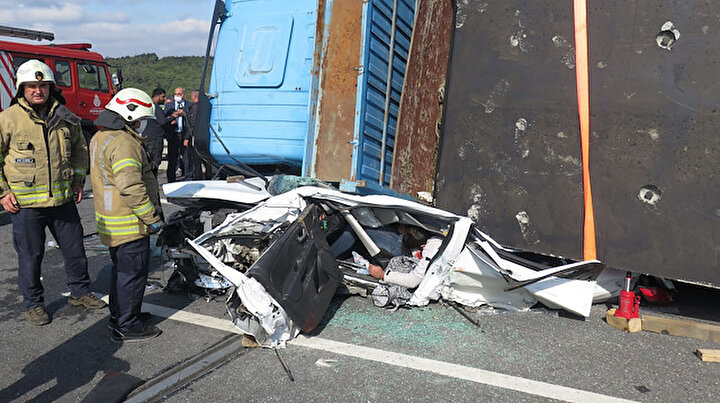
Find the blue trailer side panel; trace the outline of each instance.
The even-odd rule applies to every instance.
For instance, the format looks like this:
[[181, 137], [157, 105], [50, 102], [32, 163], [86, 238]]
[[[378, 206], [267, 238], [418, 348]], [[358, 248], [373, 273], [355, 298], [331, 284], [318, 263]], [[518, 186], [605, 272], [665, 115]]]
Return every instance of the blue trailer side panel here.
[[208, 93], [216, 95], [211, 101], [210, 130], [210, 152], [219, 163], [232, 163], [234, 158], [248, 164], [285, 164], [298, 167], [302, 163], [305, 139], [307, 135], [317, 7], [317, 0], [236, 0], [228, 4], [228, 17], [220, 27]]
[[358, 81], [358, 120], [356, 137], [358, 146], [354, 174], [356, 180], [365, 180], [368, 187], [390, 187], [395, 135], [400, 102], [414, 21], [415, 1], [409, 0], [372, 0], [365, 5], [363, 31], [364, 41], [363, 72]]

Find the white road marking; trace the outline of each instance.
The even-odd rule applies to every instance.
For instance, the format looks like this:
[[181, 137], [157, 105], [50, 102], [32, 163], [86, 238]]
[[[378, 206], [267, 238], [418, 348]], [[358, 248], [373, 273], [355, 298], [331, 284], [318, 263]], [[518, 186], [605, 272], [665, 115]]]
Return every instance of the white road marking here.
[[315, 337], [300, 336], [293, 340], [290, 344], [392, 365], [441, 375], [530, 394], [570, 402], [629, 402], [631, 401], [600, 394], [547, 383], [456, 364], [361, 346]]
[[[151, 313], [153, 315], [186, 323], [224, 331], [232, 333], [243, 334], [240, 330], [235, 327], [229, 319], [221, 319], [205, 315], [182, 311], [172, 308], [143, 302], [142, 307], [142, 311]], [[109, 303], [109, 295], [94, 293], [102, 300]]]
[[[601, 394], [523, 378], [456, 364], [378, 349], [350, 344], [317, 337], [307, 337], [302, 335], [287, 343], [293, 346], [299, 346], [347, 356], [436, 374], [449, 377], [553, 399], [571, 402], [631, 402], [633, 401]], [[240, 330], [234, 327], [229, 319], [220, 319], [205, 315], [187, 312], [155, 304], [143, 303], [142, 310], [154, 315], [186, 323], [234, 333], [243, 334]], [[105, 295], [96, 295], [107, 302], [109, 297]]]
[[142, 310], [150, 313], [154, 315], [186, 323], [233, 333], [243, 334], [240, 330], [235, 327], [230, 319], [222, 319], [200, 314], [183, 311], [168, 307], [145, 303], [142, 303]]

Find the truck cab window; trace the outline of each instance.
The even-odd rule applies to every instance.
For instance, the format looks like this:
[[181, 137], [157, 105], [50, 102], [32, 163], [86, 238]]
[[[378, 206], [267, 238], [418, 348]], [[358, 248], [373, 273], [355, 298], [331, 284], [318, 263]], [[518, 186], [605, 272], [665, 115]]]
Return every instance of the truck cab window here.
[[[16, 72], [19, 66], [26, 62], [26, 61], [31, 60], [31, 58], [22, 56], [15, 55], [14, 57], [13, 55], [13, 70]], [[44, 62], [44, 60], [42, 59], [37, 59], [39, 60]]]
[[78, 77], [80, 88], [96, 91], [100, 91], [100, 83], [98, 75], [98, 68], [94, 65], [87, 62], [78, 63]]
[[55, 63], [55, 76], [56, 84], [61, 87], [72, 87], [72, 81], [71, 66], [69, 62], [61, 60]]
[[103, 92], [107, 92], [106, 93], [110, 91], [110, 84], [109, 84], [107, 71], [105, 66], [98, 66], [99, 87], [99, 91]]

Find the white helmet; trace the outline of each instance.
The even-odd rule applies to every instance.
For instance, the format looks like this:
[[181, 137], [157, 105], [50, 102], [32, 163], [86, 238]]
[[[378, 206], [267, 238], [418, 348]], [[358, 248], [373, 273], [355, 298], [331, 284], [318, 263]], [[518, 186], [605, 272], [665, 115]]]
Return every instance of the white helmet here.
[[19, 91], [21, 84], [29, 82], [46, 82], [55, 84], [54, 74], [48, 65], [36, 59], [31, 59], [19, 66], [16, 73], [16, 87]]
[[121, 116], [126, 122], [133, 122], [145, 118], [155, 118], [155, 106], [150, 96], [143, 91], [135, 88], [127, 88], [118, 92], [105, 107], [105, 109], [115, 112]]

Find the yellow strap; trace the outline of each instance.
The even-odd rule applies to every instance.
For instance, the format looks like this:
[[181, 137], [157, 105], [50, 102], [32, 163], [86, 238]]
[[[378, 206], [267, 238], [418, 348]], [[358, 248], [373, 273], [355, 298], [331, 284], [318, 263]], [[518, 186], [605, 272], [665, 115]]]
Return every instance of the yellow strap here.
[[15, 196], [19, 203], [20, 202], [31, 202], [46, 201], [50, 198], [49, 197], [46, 191], [45, 193], [41, 193], [23, 194], [22, 195], [16, 194]]
[[138, 208], [134, 209], [131, 209], [135, 214], [140, 215], [141, 215], [151, 210], [152, 206], [152, 203], [149, 201], [147, 202]]
[[33, 186], [21, 186], [13, 184], [10, 184], [10, 188], [12, 189], [13, 193], [22, 194], [36, 193], [47, 192], [49, 188], [45, 185]]
[[120, 225], [138, 223], [139, 219], [134, 214], [130, 215], [116, 216], [109, 216], [100, 214], [96, 212], [96, 220], [99, 225]]
[[111, 229], [98, 226], [98, 232], [107, 235], [113, 236], [132, 235], [139, 234], [141, 233], [140, 229], [137, 225], [133, 228], [128, 227], [128, 228]]
[[141, 163], [134, 159], [128, 158], [120, 160], [119, 161], [114, 164], [113, 163], [112, 169], [114, 174], [118, 172], [121, 169], [127, 166], [135, 166], [139, 169], [141, 169], [142, 168]]

